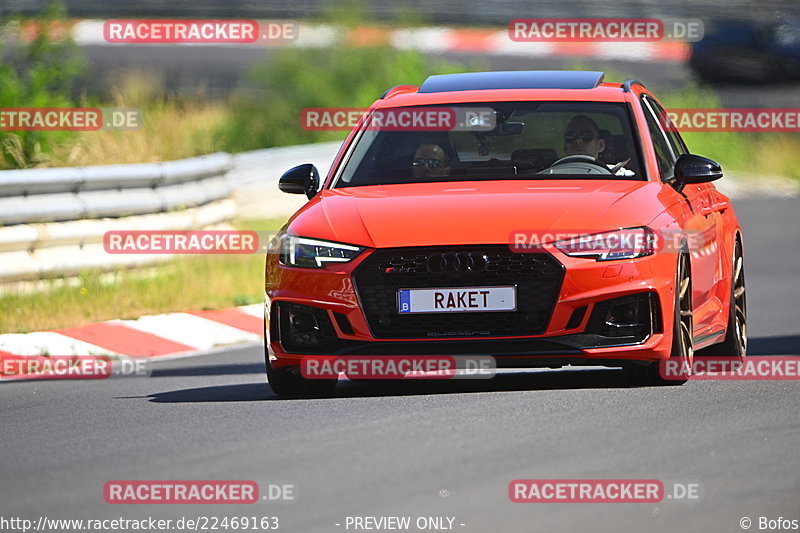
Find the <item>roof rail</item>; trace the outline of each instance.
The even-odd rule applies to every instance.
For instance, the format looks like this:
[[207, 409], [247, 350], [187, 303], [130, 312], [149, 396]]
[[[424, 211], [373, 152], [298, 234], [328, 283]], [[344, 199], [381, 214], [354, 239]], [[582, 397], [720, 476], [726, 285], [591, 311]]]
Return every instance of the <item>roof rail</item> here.
[[631, 92], [631, 88], [633, 84], [639, 85], [644, 88], [645, 88], [644, 84], [639, 81], [635, 79], [628, 79], [626, 80], [625, 80], [622, 86], [623, 92]]
[[411, 92], [415, 91], [419, 89], [419, 87], [414, 85], [399, 85], [386, 90], [378, 99], [385, 99], [390, 98], [398, 94], [407, 92]]

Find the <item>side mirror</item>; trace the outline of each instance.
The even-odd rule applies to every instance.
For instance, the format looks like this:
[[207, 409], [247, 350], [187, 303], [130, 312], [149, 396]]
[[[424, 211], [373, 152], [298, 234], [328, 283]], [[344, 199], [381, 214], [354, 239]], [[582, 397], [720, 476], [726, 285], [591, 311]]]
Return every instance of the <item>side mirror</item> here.
[[674, 178], [678, 183], [687, 184], [692, 184], [710, 182], [719, 179], [724, 175], [719, 164], [710, 159], [698, 155], [688, 154], [682, 154], [676, 161], [674, 168]]
[[287, 171], [280, 177], [278, 186], [281, 191], [293, 194], [304, 194], [310, 199], [316, 195], [320, 184], [319, 170], [312, 164], [304, 164], [295, 167]]

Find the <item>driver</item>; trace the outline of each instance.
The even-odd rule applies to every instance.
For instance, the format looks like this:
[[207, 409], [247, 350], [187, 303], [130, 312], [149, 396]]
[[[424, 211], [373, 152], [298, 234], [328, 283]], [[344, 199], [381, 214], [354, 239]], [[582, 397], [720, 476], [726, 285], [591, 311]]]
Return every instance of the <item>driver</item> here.
[[450, 172], [449, 162], [449, 158], [443, 148], [436, 144], [423, 144], [415, 152], [412, 162], [412, 170], [414, 178], [435, 178], [448, 176]]
[[606, 148], [606, 144], [600, 133], [597, 123], [586, 115], [576, 115], [570, 121], [564, 134], [564, 142], [565, 158], [578, 155], [591, 157], [601, 166], [608, 168], [611, 174], [621, 176], [631, 176], [636, 173], [624, 167], [631, 159], [615, 164], [603, 165], [599, 160], [599, 156]]
[[566, 156], [577, 155], [587, 155], [597, 159], [600, 153], [605, 150], [605, 141], [601, 138], [599, 128], [595, 121], [585, 115], [577, 115], [571, 119], [564, 134], [564, 148]]

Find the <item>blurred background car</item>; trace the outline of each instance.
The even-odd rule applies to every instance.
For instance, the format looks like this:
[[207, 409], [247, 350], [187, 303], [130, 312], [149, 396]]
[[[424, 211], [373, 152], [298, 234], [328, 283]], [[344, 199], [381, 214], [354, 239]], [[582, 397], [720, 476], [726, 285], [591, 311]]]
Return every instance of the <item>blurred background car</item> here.
[[796, 17], [786, 17], [781, 20], [764, 21], [747, 19], [733, 19], [713, 20], [705, 25], [705, 33], [703, 39], [693, 45], [689, 65], [694, 73], [704, 80], [710, 82], [739, 82], [768, 83], [800, 79], [800, 20]]

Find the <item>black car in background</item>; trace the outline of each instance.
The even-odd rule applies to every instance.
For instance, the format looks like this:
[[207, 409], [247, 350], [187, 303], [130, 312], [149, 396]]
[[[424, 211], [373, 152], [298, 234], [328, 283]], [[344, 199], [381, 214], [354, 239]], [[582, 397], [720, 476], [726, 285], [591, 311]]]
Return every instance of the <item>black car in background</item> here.
[[703, 39], [694, 44], [689, 64], [692, 70], [702, 79], [709, 82], [736, 82], [767, 83], [776, 79], [800, 79], [800, 18], [792, 16], [763, 21], [724, 19], [707, 22]]

